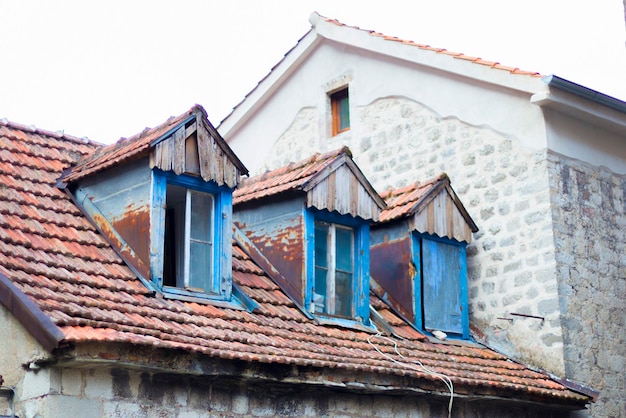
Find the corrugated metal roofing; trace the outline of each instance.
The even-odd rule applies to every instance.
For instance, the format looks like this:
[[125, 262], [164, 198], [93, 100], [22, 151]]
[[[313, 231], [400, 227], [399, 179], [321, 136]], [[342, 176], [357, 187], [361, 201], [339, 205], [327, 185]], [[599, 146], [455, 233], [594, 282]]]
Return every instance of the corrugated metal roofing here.
[[[253, 312], [156, 297], [135, 276], [81, 213], [68, 196], [54, 185], [64, 170], [97, 149], [98, 145], [38, 130], [34, 131], [12, 123], [0, 123], [0, 275], [9, 279], [15, 292], [21, 292], [54, 323], [63, 336], [61, 341], [74, 343], [111, 342], [180, 350], [201, 355], [252, 362], [289, 364], [315, 367], [330, 377], [334, 369], [370, 372], [378, 376], [409, 376], [430, 387], [432, 377], [414, 367], [416, 361], [451, 378], [456, 392], [477, 396], [486, 395], [581, 407], [589, 401], [588, 397], [568, 389], [545, 374], [530, 370], [489, 349], [473, 346], [432, 343], [392, 313], [382, 301], [373, 296], [372, 304], [402, 338], [373, 338], [375, 345], [395, 361], [378, 353], [368, 339], [372, 335], [367, 332], [322, 325], [306, 317], [267, 275], [234, 242], [233, 249], [233, 279], [260, 307]], [[292, 181], [300, 181], [314, 170], [302, 170]], [[268, 177], [266, 190], [280, 186]], [[393, 344], [407, 359], [397, 358]], [[287, 169], [284, 174], [286, 179], [293, 170]], [[442, 395], [447, 390], [441, 385]]]

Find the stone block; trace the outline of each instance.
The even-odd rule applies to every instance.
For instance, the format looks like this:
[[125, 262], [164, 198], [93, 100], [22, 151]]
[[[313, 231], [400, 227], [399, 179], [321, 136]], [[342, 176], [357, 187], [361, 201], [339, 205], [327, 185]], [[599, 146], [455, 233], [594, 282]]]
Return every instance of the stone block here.
[[61, 394], [68, 396], [80, 396], [82, 393], [82, 375], [81, 370], [68, 368], [61, 371], [62, 375]]

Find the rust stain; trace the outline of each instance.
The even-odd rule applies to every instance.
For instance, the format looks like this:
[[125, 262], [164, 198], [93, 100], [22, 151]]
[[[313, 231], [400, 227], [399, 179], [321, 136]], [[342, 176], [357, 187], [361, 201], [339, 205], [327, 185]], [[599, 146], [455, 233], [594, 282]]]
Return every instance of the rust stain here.
[[370, 268], [372, 277], [381, 285], [385, 292], [391, 296], [391, 300], [400, 305], [393, 308], [409, 313], [414, 320], [413, 300], [412, 297], [413, 291], [412, 287], [414, 272], [411, 267], [412, 261], [410, 239], [409, 237], [399, 240], [385, 242], [371, 248], [370, 257], [371, 263]]

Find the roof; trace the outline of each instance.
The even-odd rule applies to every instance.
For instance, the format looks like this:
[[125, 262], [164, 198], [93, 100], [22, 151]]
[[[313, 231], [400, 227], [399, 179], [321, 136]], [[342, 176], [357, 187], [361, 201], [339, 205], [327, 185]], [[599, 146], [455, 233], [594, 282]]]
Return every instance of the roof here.
[[429, 45], [415, 42], [411, 40], [407, 40], [392, 36], [390, 36], [371, 30], [362, 29], [357, 26], [353, 26], [347, 25], [335, 19], [328, 18], [320, 15], [315, 12], [311, 16], [310, 21], [314, 26], [320, 20], [342, 27], [347, 27], [366, 32], [372, 36], [379, 37], [387, 41], [394, 42], [398, 42], [402, 44], [437, 53], [449, 56], [453, 58], [468, 61], [472, 63], [490, 67], [497, 70], [501, 70], [512, 74], [525, 75], [536, 77], [543, 77], [537, 72], [524, 70], [514, 67], [501, 65], [499, 62], [483, 60], [482, 58], [468, 55], [460, 52], [454, 52], [443, 48], [433, 47]]
[[171, 134], [182, 124], [195, 118], [201, 119], [208, 127], [214, 137], [219, 138], [216, 142], [225, 151], [229, 158], [243, 174], [248, 174], [247, 170], [210, 123], [202, 106], [196, 104], [189, 110], [181, 115], [168, 118], [164, 123], [152, 128], [147, 128], [139, 134], [126, 138], [122, 138], [115, 143], [108, 146], [98, 148], [82, 159], [73, 167], [72, 172], [63, 180], [67, 182], [75, 181], [108, 168], [121, 162], [130, 160], [146, 153], [161, 140]]
[[[45, 343], [47, 349], [107, 342], [127, 345], [131, 348], [147, 347], [180, 350], [202, 356], [260, 364], [285, 364], [314, 368], [330, 376], [333, 370], [351, 372], [357, 380], [360, 371], [391, 379], [396, 377], [418, 388], [436, 386], [435, 392], [445, 396], [445, 386], [413, 364], [417, 361], [451, 378], [457, 395], [465, 394], [542, 402], [547, 404], [581, 408], [589, 401], [588, 397], [568, 389], [545, 374], [530, 370], [489, 349], [474, 344], [458, 345], [431, 342], [391, 312], [381, 300], [372, 297], [372, 306], [390, 326], [397, 337], [383, 338], [362, 331], [319, 324], [302, 313], [294, 304], [242, 249], [237, 242], [233, 242], [233, 279], [259, 306], [254, 312], [157, 297], [142, 284], [73, 203], [69, 195], [55, 186], [63, 171], [94, 150], [98, 145], [39, 130], [34, 131], [12, 123], [0, 123], [0, 248], [0, 301], [29, 329], [45, 329], [54, 336]], [[405, 358], [396, 355], [394, 343]]]
[[452, 199], [470, 227], [472, 232], [477, 232], [478, 228], [471, 218], [451, 187], [450, 180], [446, 173], [442, 174], [422, 182], [418, 181], [407, 186], [394, 189], [390, 188], [380, 194], [387, 204], [387, 208], [381, 212], [380, 222], [389, 222], [401, 218], [414, 215], [424, 209], [429, 202], [439, 193], [446, 188]]
[[383, 56], [389, 56], [428, 67], [441, 69], [459, 75], [532, 93], [543, 92], [546, 86], [540, 73], [521, 69], [517, 67], [503, 65], [498, 62], [485, 60], [481, 58], [383, 34], [375, 31], [344, 24], [335, 19], [324, 17], [313, 11], [310, 17], [311, 28], [257, 84], [233, 109], [219, 124], [218, 129], [228, 139], [238, 126], [244, 123], [248, 115], [273, 95], [277, 87], [290, 77], [295, 69], [303, 63], [311, 52], [326, 40], [356, 48], [371, 51]]
[[[298, 161], [254, 177], [244, 180], [233, 195], [233, 204], [239, 204], [254, 201], [283, 193], [298, 191], [307, 192], [311, 190], [342, 165], [346, 165], [375, 203], [381, 209], [385, 207], [385, 203], [368, 181], [352, 159], [352, 154], [348, 147], [344, 147], [325, 153], [317, 153], [308, 158]], [[378, 214], [374, 219], [378, 220]]]

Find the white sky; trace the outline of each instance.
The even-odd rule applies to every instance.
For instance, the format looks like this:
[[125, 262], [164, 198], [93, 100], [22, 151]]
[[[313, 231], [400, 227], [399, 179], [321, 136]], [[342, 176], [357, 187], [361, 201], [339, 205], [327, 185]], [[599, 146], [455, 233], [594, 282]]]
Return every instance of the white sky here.
[[244, 96], [255, 86], [310, 27], [308, 16], [314, 11], [348, 24], [525, 69], [559, 76], [626, 101], [626, 35], [623, 0], [533, 0], [515, 1], [493, 0], [375, 0], [272, 0], [174, 1], [0, 0], [0, 118], [109, 143], [134, 134], [187, 110], [195, 103], [203, 105], [216, 126]]

